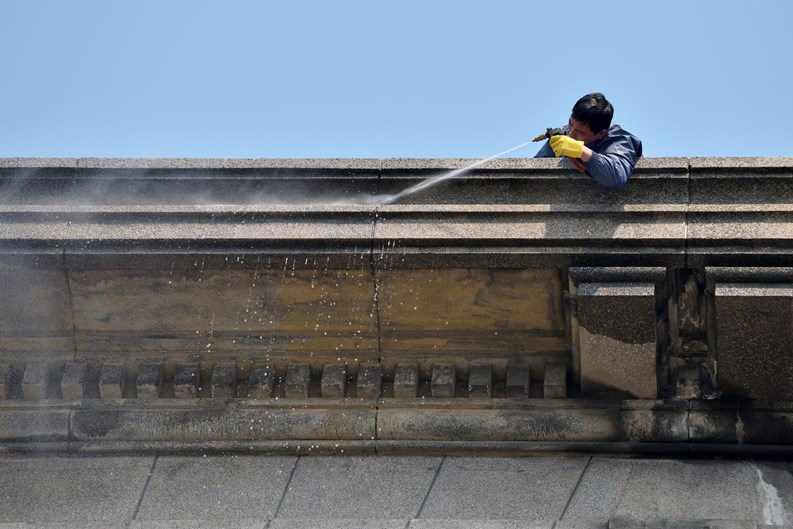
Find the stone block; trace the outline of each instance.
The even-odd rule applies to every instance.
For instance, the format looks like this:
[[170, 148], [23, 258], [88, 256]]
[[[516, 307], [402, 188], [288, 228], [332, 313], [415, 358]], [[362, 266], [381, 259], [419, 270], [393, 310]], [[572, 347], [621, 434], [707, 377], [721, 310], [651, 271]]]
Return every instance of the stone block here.
[[488, 398], [492, 396], [492, 386], [493, 382], [492, 365], [488, 363], [471, 363], [469, 370], [468, 391], [469, 398]]
[[676, 384], [676, 397], [680, 399], [697, 399], [701, 398], [701, 388], [700, 367], [697, 365], [689, 365], [678, 368]]
[[309, 397], [310, 377], [310, 368], [309, 364], [290, 364], [287, 369], [285, 385], [285, 397], [292, 399], [305, 399]]
[[416, 398], [418, 393], [418, 364], [400, 364], [395, 367], [394, 386], [394, 397], [398, 399], [412, 398]]
[[442, 364], [433, 366], [431, 384], [432, 397], [437, 398], [453, 398], [455, 395], [456, 379], [456, 368], [453, 364], [445, 365]]
[[371, 399], [376, 399], [380, 397], [382, 385], [382, 365], [378, 363], [362, 363], [359, 368], [356, 386], [357, 394], [358, 398]]
[[[415, 517], [427, 495], [442, 460], [438, 457], [405, 456], [401, 457], [369, 457], [346, 454], [342, 457], [328, 458], [315, 457], [301, 458], [288, 483], [282, 478], [282, 489], [288, 489], [286, 498], [270, 526], [285, 529], [390, 529], [395, 526], [387, 520], [402, 519], [398, 527], [407, 528], [411, 518]], [[289, 476], [289, 467], [284, 465], [285, 472], [274, 477]], [[467, 523], [461, 523], [460, 527], [467, 527]], [[280, 519], [283, 523], [274, 523]]]
[[[46, 264], [39, 268], [40, 257], [31, 257], [31, 261], [21, 259], [22, 263], [12, 264], [0, 263], [0, 290], [3, 294], [4, 303], [0, 304], [0, 352], [14, 351], [36, 353], [46, 351], [48, 361], [73, 359], [74, 351], [73, 335], [74, 331], [73, 316], [73, 309], [70, 305], [69, 287], [64, 273], [54, 266]], [[13, 237], [10, 233], [12, 223], [4, 223], [4, 238]], [[30, 237], [30, 228], [23, 227], [20, 236], [24, 238]], [[39, 219], [36, 228], [40, 228], [45, 222]]]
[[8, 364], [0, 364], [0, 400], [5, 400], [11, 398], [12, 392], [12, 367]]
[[655, 399], [658, 392], [656, 339], [655, 282], [635, 282], [631, 283], [583, 283], [579, 284], [577, 304], [578, 310], [581, 392], [584, 397], [630, 397]]
[[25, 367], [22, 382], [22, 392], [24, 400], [38, 400], [47, 398], [49, 393], [48, 387], [50, 376], [50, 367], [46, 364], [27, 364]]
[[[101, 256], [104, 269], [73, 255], [75, 271], [70, 275], [77, 333], [73, 344], [83, 355], [125, 358], [133, 349], [138, 360], [165, 355], [177, 358], [186, 350], [205, 349], [210, 343], [213, 354], [206, 357], [208, 361], [231, 361], [245, 357], [262, 344], [260, 336], [273, 337], [270, 346], [288, 355], [291, 361], [299, 361], [306, 350], [311, 350], [316, 358], [337, 359], [339, 350], [377, 350], [373, 297], [370, 291], [373, 283], [369, 267], [352, 270], [339, 270], [325, 265], [309, 268], [317, 261], [307, 256], [297, 264], [294, 257], [281, 258], [281, 269], [242, 263], [238, 259], [204, 256], [199, 259], [200, 269], [178, 264], [179, 257], [165, 251], [166, 255], [154, 253], [145, 260], [105, 252]], [[267, 238], [276, 237], [278, 229], [268, 223], [259, 224], [215, 223], [215, 237], [238, 236], [237, 228], [257, 230], [268, 226]], [[158, 224], [164, 236], [172, 230], [190, 230], [185, 223]], [[249, 309], [250, 299], [268, 300], [255, 319]], [[309, 223], [307, 230], [335, 229], [335, 223]], [[236, 334], [243, 323], [249, 336], [241, 339]], [[300, 238], [283, 226], [284, 236]], [[283, 272], [286, 260], [290, 271], [287, 276]], [[203, 341], [212, 329], [213, 339]], [[310, 238], [321, 237], [321, 233], [313, 232]], [[330, 260], [343, 258], [331, 253]], [[205, 315], [210, 312], [214, 315], [210, 321]], [[251, 237], [264, 236], [260, 231]], [[123, 232], [113, 235], [125, 238]], [[143, 300], [131, 304], [130, 299]], [[344, 263], [350, 260], [345, 252]], [[210, 263], [215, 257], [221, 262]]]
[[254, 364], [251, 368], [248, 381], [248, 398], [255, 399], [267, 399], [272, 398], [274, 385], [275, 373], [273, 364]]
[[[5, 529], [27, 527], [54, 529], [120, 529], [130, 526], [128, 522], [134, 518], [152, 468], [154, 457], [141, 454], [120, 455], [112, 457], [69, 457], [68, 453], [58, 452], [39, 458], [32, 457], [2, 458], [3, 503], [0, 527]], [[38, 421], [47, 420], [47, 414], [52, 422], [44, 432], [55, 438], [68, 438], [68, 411], [56, 412], [43, 413]], [[28, 454], [35, 453], [35, 448], [28, 448]]]
[[[757, 522], [749, 520], [739, 520], [707, 519], [703, 518], [688, 520], [677, 520], [666, 518], [647, 520], [643, 518], [623, 516], [614, 516], [609, 520], [608, 529], [723, 529], [764, 529], [764, 526], [756, 524]], [[773, 527], [777, 529], [786, 529], [787, 526], [774, 525]]]
[[[614, 483], [612, 490], [621, 491], [619, 503], [608, 526], [623, 529], [754, 529], [765, 519], [767, 524], [773, 516], [777, 521], [776, 529], [790, 529], [789, 520], [784, 506], [790, 493], [790, 485], [781, 485], [773, 475], [783, 471], [780, 464], [760, 460], [714, 459], [697, 461], [685, 458], [674, 460], [632, 460], [630, 476], [626, 481]], [[617, 516], [634, 518], [632, 522], [616, 523]], [[779, 496], [761, 492], [765, 487]]]
[[101, 367], [99, 382], [99, 390], [100, 398], [105, 399], [120, 399], [125, 397], [126, 389], [126, 373], [123, 365], [117, 364], [106, 364]]
[[343, 364], [324, 364], [320, 385], [321, 387], [321, 396], [324, 398], [344, 398], [346, 389], [346, 366]]
[[159, 398], [163, 382], [163, 373], [162, 366], [158, 364], [143, 364], [140, 368], [136, 380], [136, 386], [137, 398], [142, 399], [151, 400]]
[[512, 398], [528, 398], [530, 389], [530, 369], [528, 365], [512, 364], [507, 365], [506, 386], [506, 396]]
[[[28, 446], [24, 451], [30, 454], [35, 452], [38, 441], [66, 441], [70, 439], [71, 410], [67, 409], [44, 405], [21, 408], [14, 406], [4, 410], [0, 415], [0, 443], [4, 444], [9, 441], [13, 443], [22, 442]], [[8, 446], [3, 446], [4, 451], [8, 450]]]
[[566, 378], [567, 369], [565, 365], [561, 364], [550, 364], [545, 366], [543, 391], [544, 389], [544, 398], [566, 398], [567, 394], [566, 389]]
[[140, 494], [140, 506], [136, 513], [136, 521], [130, 525], [136, 529], [263, 529], [269, 526], [268, 518], [274, 518], [282, 496], [288, 485], [295, 462], [293, 458], [283, 457], [262, 458], [256, 457], [236, 458], [213, 454], [197, 457], [179, 454], [174, 456], [163, 456], [158, 458], [156, 466], [146, 486], [146, 494]]
[[[456, 525], [445, 526], [469, 529], [482, 529], [489, 526], [475, 524], [481, 520], [492, 521], [491, 529], [551, 529], [574, 494], [577, 484], [586, 471], [587, 457], [491, 457], [483, 456], [474, 458], [446, 458], [433, 483], [422, 506], [421, 519], [456, 520]], [[521, 525], [511, 525], [511, 521], [520, 521]], [[526, 476], [543, 476], [531, 480]], [[424, 529], [435, 529], [424, 525]]]
[[85, 391], [88, 374], [88, 365], [85, 363], [78, 363], [70, 362], [65, 365], [61, 381], [61, 390], [63, 398], [67, 400], [77, 400], [85, 397]]
[[200, 373], [198, 364], [178, 364], [174, 374], [174, 398], [196, 398], [198, 394], [199, 385], [198, 387]]
[[[432, 352], [467, 354], [474, 343], [485, 343], [489, 355], [499, 356], [511, 354], [515, 351], [557, 351], [566, 347], [564, 334], [566, 327], [560, 275], [558, 269], [527, 269], [460, 268], [450, 263], [447, 268], [433, 266], [408, 269], [387, 267], [387, 261], [396, 256], [387, 254], [383, 256], [385, 269], [378, 271], [378, 306], [382, 329], [382, 356], [396, 358], [396, 363], [413, 361], [409, 356], [429, 343], [438, 345]], [[421, 234], [421, 238], [438, 236], [445, 240], [449, 237], [448, 227], [437, 220], [411, 230], [399, 220], [399, 229]], [[377, 222], [388, 232], [397, 227], [391, 224], [392, 218]], [[424, 258], [424, 252], [410, 253], [410, 260]], [[432, 259], [441, 259], [443, 251], [432, 252]], [[464, 258], [455, 251], [449, 258], [458, 260]], [[474, 222], [476, 226], [482, 226], [484, 222]], [[384, 233], [385, 240], [394, 240]], [[459, 335], [462, 339], [449, 339]], [[398, 253], [401, 260], [406, 257]], [[440, 299], [443, 309], [439, 310]]]
[[[220, 448], [241, 442], [247, 448], [246, 442], [263, 441], [259, 447], [253, 446], [254, 451], [261, 449], [269, 453], [284, 453], [302, 446], [305, 454], [337, 451], [341, 440], [355, 441], [356, 448], [349, 450], [343, 443], [344, 456], [351, 451], [373, 452], [374, 444], [370, 441], [376, 437], [377, 411], [372, 405], [353, 405], [329, 406], [322, 399], [305, 399], [299, 402], [293, 400], [275, 399], [252, 406], [213, 405], [213, 401], [205, 398], [202, 402], [184, 401], [185, 405], [125, 405], [94, 407], [80, 407], [65, 411], [68, 432], [68, 418], [72, 415], [72, 438], [76, 441], [109, 441], [122, 443], [114, 446], [106, 445], [108, 449], [123, 450], [122, 445], [136, 449], [147, 450], [147, 442], [159, 442], [164, 449], [168, 447], [178, 451], [184, 448], [203, 446], [212, 451], [214, 442], [221, 442], [214, 448]], [[0, 441], [3, 437], [4, 414], [0, 414]], [[273, 441], [297, 441], [297, 443], [273, 443]]]
[[216, 398], [225, 399], [234, 398], [237, 385], [237, 368], [235, 364], [227, 363], [216, 364], [213, 370], [210, 385], [212, 398]]
[[793, 401], [793, 364], [790, 360], [793, 335], [793, 285], [788, 283], [765, 284], [755, 283], [725, 283], [715, 284], [715, 308], [717, 333], [718, 383], [725, 397], [748, 399], [764, 401]]

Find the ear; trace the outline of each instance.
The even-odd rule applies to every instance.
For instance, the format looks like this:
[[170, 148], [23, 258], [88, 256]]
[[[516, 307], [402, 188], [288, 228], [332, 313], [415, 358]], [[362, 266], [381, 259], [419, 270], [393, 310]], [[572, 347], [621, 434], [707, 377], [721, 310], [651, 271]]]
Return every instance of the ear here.
[[608, 131], [608, 129], [603, 129], [603, 130], [599, 132], [596, 136], [596, 140], [602, 140], [606, 135]]

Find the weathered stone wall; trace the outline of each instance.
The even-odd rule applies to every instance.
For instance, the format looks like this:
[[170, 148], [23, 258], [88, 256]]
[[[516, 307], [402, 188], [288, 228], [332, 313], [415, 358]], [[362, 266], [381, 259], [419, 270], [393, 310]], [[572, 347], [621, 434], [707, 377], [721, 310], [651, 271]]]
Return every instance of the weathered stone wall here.
[[[377, 196], [394, 194], [426, 178], [467, 165], [471, 160], [0, 159], [0, 389], [4, 398], [91, 396], [141, 397], [151, 386], [152, 365], [171, 396], [218, 396], [254, 398], [254, 378], [272, 370], [275, 379], [265, 396], [355, 396], [360, 392], [383, 398], [406, 396], [579, 397], [586, 399], [676, 399], [756, 402], [793, 401], [791, 294], [793, 287], [793, 159], [787, 158], [641, 159], [627, 189], [607, 192], [557, 159], [500, 159], [390, 205], [379, 205]], [[415, 420], [402, 403], [381, 416]], [[92, 391], [72, 393], [80, 372], [92, 383]], [[180, 384], [179, 375], [194, 370], [194, 390]], [[122, 380], [113, 381], [113, 366], [121, 366]]]

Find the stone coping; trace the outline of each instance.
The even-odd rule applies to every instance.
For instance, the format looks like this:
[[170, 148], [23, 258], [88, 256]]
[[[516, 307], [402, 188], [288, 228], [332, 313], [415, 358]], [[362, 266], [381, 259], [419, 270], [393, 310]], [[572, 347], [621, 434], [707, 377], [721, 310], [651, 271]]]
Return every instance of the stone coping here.
[[[790, 266], [793, 262], [789, 249], [793, 236], [793, 157], [687, 158], [641, 158], [632, 181], [624, 190], [606, 191], [559, 159], [499, 158], [445, 182], [390, 204], [385, 201], [423, 179], [471, 164], [472, 159], [374, 159], [70, 158], [0, 158], [0, 222], [3, 226], [4, 253], [59, 247], [71, 251], [85, 247], [85, 241], [91, 241], [91, 249], [165, 251], [176, 243], [194, 251], [235, 246], [274, 253], [337, 250], [339, 246], [367, 245], [371, 256], [396, 255], [407, 259], [390, 265], [438, 266], [455, 260], [459, 266], [476, 266], [481, 262], [480, 253], [517, 255], [513, 263], [490, 259], [505, 266], [610, 265], [678, 266], [683, 255], [690, 266]], [[468, 257], [459, 259], [461, 248]]]
[[[0, 169], [56, 168], [83, 169], [294, 169], [378, 170], [457, 169], [480, 160], [476, 158], [248, 158], [148, 158], [48, 157], [0, 157]], [[636, 168], [637, 173], [665, 170], [687, 171], [691, 169], [720, 169], [793, 168], [793, 157], [656, 157], [639, 159]], [[505, 157], [492, 160], [482, 164], [476, 169], [501, 170], [544, 170], [570, 167], [564, 159], [546, 158], [542, 159]]]
[[[464, 167], [479, 160], [478, 158], [263, 158], [111, 158], [89, 157], [2, 157], [0, 161], [0, 168], [57, 168], [112, 169], [245, 169], [278, 168], [311, 169], [321, 168], [332, 169], [398, 170], [403, 169], [454, 169]], [[642, 157], [637, 164], [637, 172], [664, 169], [686, 170], [691, 169], [715, 169], [793, 168], [793, 156], [774, 157]], [[510, 170], [521, 169], [538, 169], [569, 168], [564, 160], [551, 158], [503, 157], [482, 164], [479, 168]]]
[[301, 446], [308, 451], [301, 453], [411, 452], [480, 453], [548, 451], [584, 451], [640, 453], [771, 454], [790, 456], [791, 409], [789, 403], [741, 404], [730, 402], [705, 402], [646, 400], [583, 401], [578, 399], [407, 399], [314, 399], [214, 400], [198, 399], [145, 402], [134, 398], [109, 401], [0, 401], [0, 453], [59, 452], [189, 452], [193, 450], [257, 453], [301, 452]]

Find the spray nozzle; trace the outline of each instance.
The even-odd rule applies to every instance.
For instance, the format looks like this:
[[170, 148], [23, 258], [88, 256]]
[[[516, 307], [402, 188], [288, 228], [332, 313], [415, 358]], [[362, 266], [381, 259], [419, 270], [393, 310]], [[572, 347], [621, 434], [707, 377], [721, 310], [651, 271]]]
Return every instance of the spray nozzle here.
[[562, 127], [555, 128], [547, 128], [545, 133], [538, 135], [531, 141], [535, 142], [542, 141], [546, 139], [550, 139], [553, 136], [566, 134], [565, 133]]

